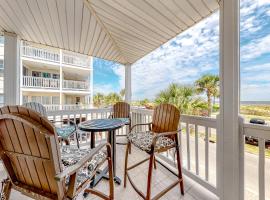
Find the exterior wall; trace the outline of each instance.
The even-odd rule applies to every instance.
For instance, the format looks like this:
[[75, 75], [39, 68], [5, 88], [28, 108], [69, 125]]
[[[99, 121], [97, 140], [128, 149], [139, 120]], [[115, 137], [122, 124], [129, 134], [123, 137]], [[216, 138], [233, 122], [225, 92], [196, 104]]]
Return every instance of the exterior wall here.
[[[80, 57], [73, 53], [65, 52], [61, 55], [64, 56], [63, 63], [60, 62], [60, 50], [35, 45], [34, 50], [28, 45], [26, 49], [21, 49], [21, 64], [22, 62], [21, 70], [26, 67], [27, 73], [22, 77], [21, 90], [21, 103], [25, 103], [25, 101], [38, 101], [41, 103], [46, 104], [50, 103], [56, 105], [60, 108], [60, 96], [62, 96], [62, 105], [87, 105], [89, 108], [90, 99], [92, 94], [91, 77], [91, 73], [93, 73], [92, 62], [89, 62], [89, 66], [85, 66], [87, 60], [85, 55], [81, 57], [85, 59], [80, 60]], [[62, 66], [62, 70], [63, 84], [63, 88], [57, 87], [42, 87], [37, 83], [49, 81], [41, 75], [41, 80], [34, 80], [31, 87], [25, 85], [26, 82], [24, 78], [26, 76], [31, 79], [33, 71], [44, 73], [50, 73], [52, 78], [54, 73], [60, 76], [53, 80], [60, 80], [61, 72], [60, 67]], [[4, 103], [3, 98], [3, 81], [4, 79], [2, 62], [4, 58], [4, 42], [3, 37], [0, 36], [0, 106]], [[22, 42], [22, 48], [26, 43]]]
[[[80, 59], [81, 55], [54, 49], [30, 45], [23, 42], [22, 48], [21, 53], [22, 51], [22, 66], [28, 70], [24, 70], [25, 76], [23, 76], [22, 86], [21, 86], [23, 101], [38, 101], [43, 104], [47, 104], [49, 102], [60, 107], [64, 105], [82, 105], [89, 104], [88, 98], [92, 95], [90, 84], [91, 73], [93, 73], [91, 62], [90, 62], [89, 66], [85, 66], [89, 57], [83, 56], [81, 61]], [[41, 73], [40, 77], [33, 77], [32, 71]], [[50, 77], [45, 78], [42, 73], [50, 73]], [[53, 74], [60, 75], [56, 78], [53, 78]], [[59, 101], [52, 101], [58, 97]], [[59, 83], [63, 80], [62, 84]]]

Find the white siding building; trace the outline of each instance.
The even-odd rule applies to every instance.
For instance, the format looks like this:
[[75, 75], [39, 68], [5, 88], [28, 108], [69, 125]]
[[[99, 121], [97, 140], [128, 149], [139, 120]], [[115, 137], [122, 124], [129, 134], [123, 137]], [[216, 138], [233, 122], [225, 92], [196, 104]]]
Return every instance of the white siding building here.
[[[20, 98], [21, 104], [32, 101], [39, 102], [46, 106], [47, 110], [86, 108], [91, 107], [92, 97], [92, 84], [93, 76], [92, 57], [87, 56], [57, 49], [24, 42], [22, 42], [20, 54], [21, 56], [21, 67]], [[0, 86], [0, 91], [1, 95], [0, 100], [3, 104], [3, 41], [0, 45], [0, 70], [1, 75]]]

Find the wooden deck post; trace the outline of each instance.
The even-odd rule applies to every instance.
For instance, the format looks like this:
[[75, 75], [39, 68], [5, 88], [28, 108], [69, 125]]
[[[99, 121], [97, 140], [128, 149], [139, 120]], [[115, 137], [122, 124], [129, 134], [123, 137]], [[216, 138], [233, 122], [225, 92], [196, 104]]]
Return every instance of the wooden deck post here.
[[240, 86], [239, 79], [240, 81], [239, 58], [239, 0], [221, 0], [220, 5], [220, 84], [220, 114], [218, 122], [218, 129], [217, 160], [217, 186], [221, 200], [243, 200], [243, 191], [241, 171], [240, 150], [239, 123], [239, 90]]

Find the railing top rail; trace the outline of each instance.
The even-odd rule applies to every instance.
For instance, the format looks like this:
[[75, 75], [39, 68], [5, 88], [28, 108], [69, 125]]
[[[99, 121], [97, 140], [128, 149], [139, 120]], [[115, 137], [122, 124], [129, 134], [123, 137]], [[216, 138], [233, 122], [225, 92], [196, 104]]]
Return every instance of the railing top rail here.
[[38, 79], [50, 80], [61, 81], [59, 79], [49, 78], [43, 77], [29, 76], [23, 76], [23, 78], [27, 78]]
[[[182, 114], [180, 117], [180, 121], [185, 123], [194, 124], [201, 126], [205, 126], [211, 128], [217, 128], [216, 121], [217, 121], [216, 118], [206, 117], [202, 116], [188, 115]], [[132, 112], [139, 113], [147, 115], [151, 115], [153, 114], [153, 110], [142, 108], [131, 108]]]
[[69, 82], [83, 83], [88, 83], [86, 81], [82, 81], [74, 80], [63, 80], [63, 81], [68, 83]]
[[264, 125], [248, 123], [244, 123], [243, 126], [243, 131], [242, 133], [247, 136], [251, 136], [259, 138], [264, 139], [270, 140], [270, 126], [268, 125]]
[[86, 114], [97, 113], [110, 112], [113, 110], [110, 108], [101, 108], [103, 109], [97, 108], [93, 108], [91, 109], [87, 109], [71, 110], [62, 110], [48, 111], [48, 116], [66, 115], [81, 114]]

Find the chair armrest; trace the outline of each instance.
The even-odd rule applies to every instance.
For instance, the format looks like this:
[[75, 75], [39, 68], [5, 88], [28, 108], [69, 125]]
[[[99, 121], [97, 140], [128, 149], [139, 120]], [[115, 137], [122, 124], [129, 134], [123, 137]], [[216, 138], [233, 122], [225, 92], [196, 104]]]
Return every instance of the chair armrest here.
[[152, 141], [151, 147], [151, 151], [154, 151], [156, 144], [156, 143], [158, 139], [158, 138], [163, 137], [175, 135], [177, 135], [177, 133], [181, 132], [181, 129], [178, 130], [169, 132], [167, 132], [159, 133], [155, 135]]
[[75, 164], [66, 168], [64, 171], [58, 174], [54, 177], [56, 181], [60, 181], [64, 179], [66, 177], [75, 173], [76, 172], [85, 165], [88, 161], [92, 159], [92, 157], [96, 154], [103, 148], [106, 146], [107, 146], [107, 150], [109, 147], [109, 149], [111, 148], [109, 143], [105, 143], [101, 144], [92, 150], [89, 154], [85, 155], [82, 159]]
[[130, 132], [136, 127], [139, 126], [149, 126], [149, 130], [151, 130], [151, 128], [152, 122], [148, 123], [144, 123], [136, 124], [131, 127]]

